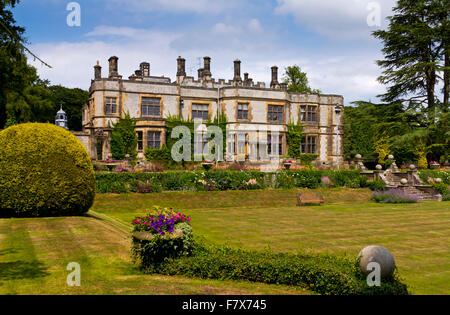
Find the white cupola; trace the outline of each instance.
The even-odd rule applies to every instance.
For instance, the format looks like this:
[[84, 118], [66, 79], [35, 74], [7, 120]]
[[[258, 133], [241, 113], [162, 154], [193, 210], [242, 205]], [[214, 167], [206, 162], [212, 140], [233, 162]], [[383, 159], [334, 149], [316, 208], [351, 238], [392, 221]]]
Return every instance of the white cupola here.
[[62, 104], [61, 107], [57, 114], [55, 118], [55, 125], [61, 127], [62, 127], [68, 130], [68, 122], [66, 113], [62, 110]]

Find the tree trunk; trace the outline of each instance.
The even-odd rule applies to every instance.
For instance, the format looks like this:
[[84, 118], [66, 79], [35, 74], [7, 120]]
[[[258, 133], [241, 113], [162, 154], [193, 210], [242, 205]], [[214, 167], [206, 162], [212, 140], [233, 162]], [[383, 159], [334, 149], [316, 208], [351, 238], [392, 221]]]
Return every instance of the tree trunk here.
[[[449, 104], [450, 84], [450, 70], [446, 69], [444, 72], [444, 96], [443, 101], [444, 105], [448, 105], [443, 107], [446, 112], [448, 109]], [[450, 48], [445, 47], [445, 66], [446, 68], [450, 67], [450, 54], [449, 50]]]
[[430, 67], [425, 71], [426, 75], [426, 86], [427, 92], [428, 110], [428, 114], [430, 119], [430, 123], [433, 124], [435, 123], [435, 92], [436, 78], [436, 74], [435, 70]]

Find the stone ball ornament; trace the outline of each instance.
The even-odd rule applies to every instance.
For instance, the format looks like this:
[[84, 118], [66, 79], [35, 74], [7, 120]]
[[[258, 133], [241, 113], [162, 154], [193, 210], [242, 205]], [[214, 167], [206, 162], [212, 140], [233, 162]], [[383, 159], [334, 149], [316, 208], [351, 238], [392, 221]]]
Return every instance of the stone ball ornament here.
[[403, 185], [407, 185], [408, 184], [408, 180], [406, 179], [401, 179], [401, 184]]
[[392, 276], [394, 272], [396, 267], [394, 258], [392, 254], [385, 248], [380, 246], [372, 245], [371, 246], [365, 247], [358, 255], [357, 259], [360, 259], [360, 267], [364, 275], [369, 275], [373, 271], [373, 267], [368, 269], [368, 265], [373, 262], [379, 263], [380, 267], [380, 273], [381, 277], [388, 277]]
[[394, 156], [393, 155], [389, 155], [388, 158], [390, 160], [394, 160]]
[[379, 164], [377, 165], [376, 166], [377, 171], [378, 170], [382, 170], [382, 166]]
[[416, 168], [417, 167], [413, 164], [412, 164], [409, 166], [410, 170], [415, 170]]
[[361, 154], [358, 154], [354, 157], [357, 159], [362, 159], [362, 158]]

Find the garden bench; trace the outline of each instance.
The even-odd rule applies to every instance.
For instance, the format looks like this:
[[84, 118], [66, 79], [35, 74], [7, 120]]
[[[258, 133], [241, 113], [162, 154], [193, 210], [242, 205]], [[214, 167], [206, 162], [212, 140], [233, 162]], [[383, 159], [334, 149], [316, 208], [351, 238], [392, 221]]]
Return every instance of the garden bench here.
[[313, 192], [306, 192], [299, 194], [297, 197], [297, 206], [317, 205], [320, 205], [325, 202], [324, 198], [320, 195]]

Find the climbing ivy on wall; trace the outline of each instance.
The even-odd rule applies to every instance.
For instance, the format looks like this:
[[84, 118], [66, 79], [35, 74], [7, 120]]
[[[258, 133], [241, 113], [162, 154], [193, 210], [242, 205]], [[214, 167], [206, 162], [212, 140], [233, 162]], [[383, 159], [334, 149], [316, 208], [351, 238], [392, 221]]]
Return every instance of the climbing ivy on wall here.
[[287, 133], [286, 140], [288, 148], [288, 153], [289, 157], [294, 158], [300, 158], [301, 154], [301, 144], [303, 137], [303, 126], [300, 124], [289, 123], [287, 126]]
[[[177, 138], [172, 138], [172, 133], [175, 128], [181, 126], [187, 127], [190, 131], [191, 135], [191, 160], [194, 160], [194, 139], [195, 141], [194, 132], [194, 121], [191, 119], [187, 119], [185, 120], [181, 119], [177, 116], [169, 116], [166, 121], [166, 125], [167, 131], [166, 136], [166, 143], [167, 149], [171, 152], [173, 145], [179, 141], [182, 137], [181, 135]], [[206, 127], [213, 126], [217, 126], [221, 129], [223, 134], [222, 141], [222, 148], [225, 155], [226, 143], [226, 133], [227, 119], [226, 115], [222, 113], [219, 120], [217, 117], [217, 114], [214, 120], [207, 119], [209, 120], [205, 123]]]

